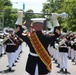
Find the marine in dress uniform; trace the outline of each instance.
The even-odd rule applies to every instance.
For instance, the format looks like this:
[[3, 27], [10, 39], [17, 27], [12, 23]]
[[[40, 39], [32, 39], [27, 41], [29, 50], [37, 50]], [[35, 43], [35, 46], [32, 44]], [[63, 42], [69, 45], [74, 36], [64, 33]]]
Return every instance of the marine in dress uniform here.
[[74, 52], [75, 60], [75, 65], [76, 63], [76, 37], [75, 37], [73, 45]]
[[73, 35], [70, 40], [71, 44], [71, 57], [73, 63], [74, 61], [74, 53], [73, 44], [74, 42]]
[[22, 51], [22, 41], [19, 37], [15, 37], [17, 38], [16, 41], [17, 39], [16, 44], [17, 42], [18, 47], [15, 53], [15, 61], [13, 62], [17, 62], [17, 60], [18, 60], [20, 55]]
[[2, 57], [2, 47], [1, 42], [3, 41], [2, 36], [1, 34], [0, 36], [0, 57]]
[[[64, 12], [60, 14], [56, 13], [52, 13], [51, 19], [52, 19], [53, 24], [54, 28], [60, 28], [59, 27], [60, 25], [57, 19], [59, 17], [65, 18], [69, 15]], [[58, 54], [58, 52], [55, 47], [55, 45], [53, 45], [53, 51], [52, 49], [53, 53], [53, 61], [54, 59], [56, 63], [57, 61], [56, 51]], [[55, 30], [56, 29], [54, 29], [54, 30]]]
[[6, 50], [5, 50], [7, 55], [8, 61], [8, 66], [9, 68], [3, 71], [3, 72], [7, 73], [5, 72], [13, 72], [15, 70], [12, 70], [13, 63], [14, 59], [14, 54], [16, 50], [16, 46], [15, 41], [13, 37], [13, 32], [10, 28], [9, 31], [9, 33], [7, 37], [6, 35], [7, 39], [8, 40], [4, 41], [4, 44], [6, 44]]
[[67, 38], [67, 42], [68, 50], [68, 58], [71, 59], [71, 43], [69, 37], [69, 33], [66, 38]]
[[67, 42], [66, 35], [64, 33], [61, 37], [61, 41], [59, 42], [59, 46], [60, 58], [60, 71], [57, 72], [60, 73], [70, 73], [67, 71], [68, 61], [67, 57], [68, 55], [68, 48], [66, 42]]
[[[20, 35], [24, 30], [24, 25], [22, 28], [22, 21], [23, 15], [23, 11], [18, 11], [18, 18], [15, 24], [16, 24], [16, 28], [19, 28], [21, 30]], [[20, 37], [16, 35], [17, 36], [17, 40], [19, 41], [17, 41], [19, 46], [18, 49], [17, 51], [16, 49], [15, 58], [15, 62], [17, 62], [17, 60], [19, 56], [19, 55], [22, 51], [22, 47], [21, 49], [22, 45], [23, 40], [20, 38]]]
[[55, 50], [56, 48], [55, 55], [55, 63], [58, 63], [59, 65], [59, 43], [57, 39], [55, 42]]
[[[50, 73], [52, 69], [52, 64], [51, 59], [48, 53], [48, 49], [47, 51], [48, 45], [52, 42], [54, 42], [57, 37], [60, 36], [60, 31], [57, 27], [55, 30], [54, 34], [48, 35], [44, 35], [42, 32], [43, 27], [43, 23], [45, 19], [43, 18], [35, 18], [31, 19], [33, 22], [33, 30], [35, 30], [30, 33], [23, 35], [22, 34], [22, 29], [21, 31], [19, 27], [16, 28], [16, 34], [28, 44], [30, 51], [29, 55], [28, 56], [27, 62], [25, 70], [31, 75], [46, 75], [50, 74]], [[49, 63], [50, 61], [48, 68], [47, 67], [47, 63], [48, 62], [47, 59], [47, 57], [49, 61], [50, 59]], [[46, 61], [45, 63], [45, 58], [46, 60], [47, 62]], [[47, 56], [45, 56], [46, 53]], [[36, 39], [35, 41], [33, 40]], [[37, 42], [39, 43], [36, 43]]]

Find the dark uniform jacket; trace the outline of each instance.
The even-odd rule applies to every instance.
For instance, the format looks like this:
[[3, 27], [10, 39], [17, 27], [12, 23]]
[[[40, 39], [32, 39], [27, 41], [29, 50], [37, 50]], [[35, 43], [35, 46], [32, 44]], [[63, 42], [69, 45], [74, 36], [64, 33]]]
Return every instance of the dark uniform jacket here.
[[68, 54], [68, 50], [67, 43], [66, 41], [64, 45], [63, 43], [59, 48], [59, 52], [65, 52], [66, 53], [67, 52]]
[[76, 41], [73, 45], [73, 48], [76, 52]]
[[[39, 74], [47, 74], [49, 72], [45, 65], [44, 64], [40, 59], [39, 57], [36, 57], [29, 54], [28, 57], [27, 63], [26, 66], [26, 71], [32, 75], [34, 75], [36, 64], [38, 64], [39, 72]], [[39, 39], [46, 50], [48, 52], [47, 48], [49, 44], [55, 41], [55, 39], [59, 36], [56, 32], [55, 35], [56, 36], [52, 36], [44, 35], [41, 31], [37, 31], [36, 33]], [[36, 53], [28, 37], [29, 36], [22, 36], [21, 33], [23, 32], [19, 32], [16, 34], [24, 40], [22, 41], [25, 41], [28, 45], [30, 49], [30, 52], [35, 53], [36, 55]]]
[[[9, 38], [4, 44], [6, 44], [6, 50], [5, 51], [9, 53], [14, 52], [17, 50], [17, 46], [14, 40], [12, 39], [10, 39], [14, 42], [12, 43]], [[13, 45], [13, 43], [14, 43], [14, 44]]]

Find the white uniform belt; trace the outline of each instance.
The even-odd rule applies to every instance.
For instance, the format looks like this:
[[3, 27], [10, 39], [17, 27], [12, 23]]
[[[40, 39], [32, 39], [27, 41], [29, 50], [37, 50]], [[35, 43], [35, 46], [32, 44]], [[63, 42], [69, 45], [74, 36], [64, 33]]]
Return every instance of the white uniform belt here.
[[7, 45], [15, 45], [13, 44], [7, 43]]
[[62, 47], [68, 47], [66, 46], [59, 46]]
[[30, 52], [29, 54], [33, 56], [37, 57], [39, 56], [35, 53]]

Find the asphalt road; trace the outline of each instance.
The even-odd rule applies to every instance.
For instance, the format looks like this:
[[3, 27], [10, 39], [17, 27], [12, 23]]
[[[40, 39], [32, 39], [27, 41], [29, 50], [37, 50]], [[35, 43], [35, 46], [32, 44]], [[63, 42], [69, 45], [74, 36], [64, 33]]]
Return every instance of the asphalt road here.
[[[21, 55], [19, 60], [17, 61], [19, 62], [14, 64], [17, 66], [13, 67], [14, 71], [15, 72], [5, 73], [0, 73], [0, 75], [29, 75], [25, 70], [26, 63], [29, 51], [28, 45], [27, 47], [25, 43], [23, 43], [22, 47], [23, 45], [22, 49], [23, 51]], [[52, 71], [51, 75], [76, 75], [76, 65], [74, 65], [74, 62], [70, 62], [72, 61], [68, 59], [68, 71], [72, 74], [61, 74], [56, 72], [60, 70], [60, 69], [56, 67], [57, 65], [57, 64], [53, 62], [55, 61], [52, 61]], [[6, 70], [7, 68], [8, 63], [7, 56], [8, 55], [2, 55], [4, 56], [0, 58], [0, 71]], [[31, 62], [30, 61], [30, 63], [31, 63]]]

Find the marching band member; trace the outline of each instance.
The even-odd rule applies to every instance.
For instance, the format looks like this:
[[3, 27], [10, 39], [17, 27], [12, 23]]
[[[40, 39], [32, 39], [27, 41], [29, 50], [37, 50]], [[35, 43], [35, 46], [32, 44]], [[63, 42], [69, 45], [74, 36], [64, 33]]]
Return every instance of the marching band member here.
[[4, 38], [4, 33], [1, 32], [0, 35], [0, 56], [1, 58], [4, 53], [5, 55], [5, 47], [3, 43], [2, 45], [2, 42]]
[[69, 34], [66, 36], [67, 40], [68, 52], [68, 58], [71, 59], [71, 45], [70, 38]]
[[9, 33], [5, 42], [3, 43], [6, 44], [6, 51], [5, 49], [8, 59], [8, 67], [10, 68], [7, 68], [9, 69], [2, 71], [6, 73], [7, 72], [13, 72], [15, 70], [12, 70], [13, 63], [14, 59], [14, 54], [16, 50], [15, 38], [14, 40], [13, 35], [13, 30], [9, 29]]
[[74, 53], [73, 44], [74, 42], [73, 35], [70, 40], [71, 44], [71, 57], [73, 63], [74, 61]]
[[1, 36], [3, 35], [0, 35], [0, 57], [2, 57], [2, 47], [1, 43], [3, 40]]
[[55, 50], [56, 48], [55, 53], [55, 63], [58, 63], [59, 65], [59, 43], [57, 39], [55, 42]]
[[45, 19], [43, 18], [35, 18], [31, 19], [33, 22], [33, 27], [34, 31], [25, 35], [26, 36], [22, 35], [22, 29], [21, 31], [19, 27], [16, 28], [16, 34], [24, 40], [22, 41], [25, 41], [28, 45], [30, 49], [30, 53], [29, 53], [27, 62], [26, 67], [26, 71], [31, 75], [50, 75], [50, 73], [52, 69], [52, 62], [50, 56], [49, 56], [47, 48], [50, 43], [50, 42], [54, 42], [57, 37], [60, 36], [60, 31], [57, 27], [55, 30], [54, 34], [50, 35], [47, 36], [42, 33], [43, 25], [45, 23], [43, 23]]
[[[26, 27], [24, 25], [22, 29], [22, 22], [23, 12], [22, 11], [18, 11], [18, 18], [15, 24], [16, 24], [16, 28], [19, 28], [21, 30], [21, 34], [23, 32]], [[21, 51], [22, 51], [22, 50], [21, 46], [22, 48], [22, 43], [23, 41], [20, 37], [16, 35], [17, 36], [17, 40], [19, 41], [17, 41], [19, 46], [18, 49], [17, 51], [16, 49], [15, 61], [16, 63], [17, 61], [17, 60]], [[23, 28], [24, 28], [24, 29], [23, 30]]]
[[75, 65], [76, 63], [76, 37], [75, 37], [73, 45], [74, 52], [75, 60]]
[[17, 62], [17, 61], [19, 58], [19, 56], [22, 51], [22, 40], [18, 37], [16, 37], [17, 39], [16, 38], [18, 47], [15, 53], [15, 61], [13, 62]]
[[[68, 63], [68, 57], [67, 59], [68, 53], [68, 48], [66, 43], [67, 41], [65, 33], [64, 36], [62, 33], [61, 40], [59, 43], [59, 47], [60, 57], [60, 71], [57, 72], [60, 73], [70, 73], [67, 71]], [[64, 70], [65, 68], [65, 72]]]
[[[52, 13], [51, 19], [52, 19], [53, 24], [54, 28], [59, 28], [60, 25], [57, 19], [59, 16], [63, 18], [65, 18], [69, 15], [64, 12], [60, 14], [56, 13]], [[53, 50], [53, 57], [55, 60], [55, 62], [57, 62], [56, 55], [55, 53], [59, 51], [56, 51], [55, 46], [52, 47], [54, 47]]]

